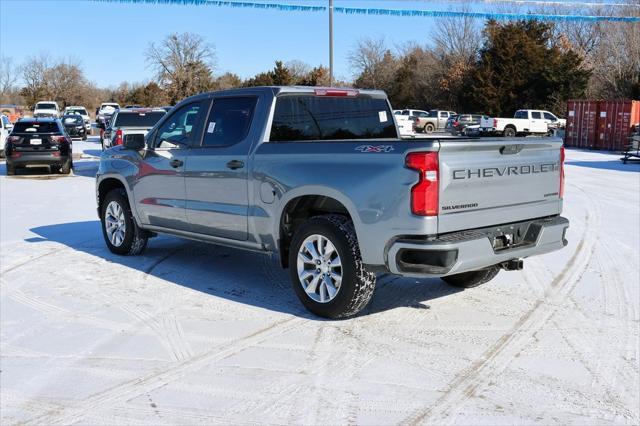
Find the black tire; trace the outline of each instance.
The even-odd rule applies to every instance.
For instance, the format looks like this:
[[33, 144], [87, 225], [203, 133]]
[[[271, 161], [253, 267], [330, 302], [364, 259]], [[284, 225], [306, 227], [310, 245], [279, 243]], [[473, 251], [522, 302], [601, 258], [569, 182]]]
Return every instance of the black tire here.
[[500, 270], [496, 265], [485, 269], [446, 276], [440, 278], [446, 283], [456, 287], [465, 288], [472, 288], [488, 282], [496, 276]]
[[83, 135], [82, 140], [85, 141], [87, 140], [87, 135], [86, 131]]
[[[289, 254], [289, 262], [290, 276], [295, 293], [306, 308], [313, 313], [319, 316], [333, 319], [350, 317], [362, 310], [370, 301], [374, 292], [376, 280], [375, 274], [366, 271], [363, 264], [353, 223], [347, 217], [336, 215], [324, 215], [310, 218], [298, 228], [291, 242]], [[341, 272], [342, 280], [337, 293], [333, 299], [325, 303], [313, 300], [306, 292], [298, 276], [297, 262], [299, 249], [307, 237], [315, 234], [320, 235], [329, 240], [334, 246], [341, 260]]]
[[506, 137], [515, 137], [516, 135], [516, 129], [510, 126], [506, 126], [503, 132], [503, 136]]
[[[125, 189], [114, 189], [108, 193], [102, 203], [100, 215], [102, 232], [106, 244], [110, 251], [116, 254], [123, 255], [138, 255], [142, 253], [146, 247], [148, 238], [148, 233], [138, 227], [133, 217]], [[124, 237], [121, 244], [117, 246], [111, 243], [106, 230], [105, 219], [107, 208], [111, 202], [116, 202], [123, 211], [125, 228]]]
[[427, 133], [431, 133], [435, 131], [435, 126], [433, 124], [429, 123], [424, 126], [424, 132]]
[[72, 166], [72, 162], [71, 158], [68, 158], [62, 165], [59, 169], [61, 174], [70, 174]]
[[7, 176], [11, 176], [15, 175], [16, 171], [16, 167], [12, 164], [6, 163], [6, 174]]

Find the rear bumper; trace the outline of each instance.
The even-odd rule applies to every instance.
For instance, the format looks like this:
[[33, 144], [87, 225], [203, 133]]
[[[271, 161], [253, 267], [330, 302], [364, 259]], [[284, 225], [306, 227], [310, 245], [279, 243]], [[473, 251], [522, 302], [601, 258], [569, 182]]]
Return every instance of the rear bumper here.
[[8, 157], [7, 162], [12, 165], [19, 167], [22, 167], [30, 165], [62, 165], [69, 157], [64, 155], [58, 156], [54, 156], [53, 153], [33, 153], [26, 154], [23, 152], [21, 152], [21, 156], [17, 158], [12, 157]]
[[[569, 226], [569, 220], [563, 217], [556, 217], [503, 225], [475, 230], [447, 234], [431, 240], [410, 239], [398, 239], [389, 246], [387, 261], [387, 269], [394, 274], [411, 277], [436, 277], [476, 270], [508, 261], [552, 252], [563, 248], [567, 243], [565, 236], [566, 230]], [[494, 240], [505, 238], [503, 234], [514, 235], [520, 235], [518, 243], [502, 248], [495, 248]]]

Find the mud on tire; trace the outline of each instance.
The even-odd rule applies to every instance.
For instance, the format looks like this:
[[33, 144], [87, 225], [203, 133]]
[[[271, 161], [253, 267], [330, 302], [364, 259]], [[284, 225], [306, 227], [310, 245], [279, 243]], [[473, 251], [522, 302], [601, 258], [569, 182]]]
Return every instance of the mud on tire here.
[[[100, 215], [102, 232], [106, 244], [110, 251], [116, 254], [125, 255], [137, 255], [142, 253], [146, 247], [148, 238], [147, 232], [138, 227], [133, 217], [125, 189], [114, 189], [108, 193], [102, 203]], [[113, 201], [117, 202], [124, 212], [125, 230], [125, 235], [122, 243], [118, 246], [113, 245], [108, 236], [105, 225], [105, 216], [108, 205]]]
[[[335, 319], [353, 316], [363, 309], [370, 301], [374, 292], [376, 280], [375, 274], [366, 271], [363, 264], [353, 223], [346, 217], [338, 215], [324, 215], [311, 218], [299, 227], [293, 237], [289, 252], [289, 262], [290, 276], [294, 290], [302, 303], [308, 310], [319, 316]], [[297, 263], [299, 250], [306, 238], [313, 235], [320, 235], [329, 240], [334, 246], [341, 260], [342, 279], [339, 290], [333, 299], [328, 302], [323, 303], [313, 300], [306, 292], [298, 275]]]

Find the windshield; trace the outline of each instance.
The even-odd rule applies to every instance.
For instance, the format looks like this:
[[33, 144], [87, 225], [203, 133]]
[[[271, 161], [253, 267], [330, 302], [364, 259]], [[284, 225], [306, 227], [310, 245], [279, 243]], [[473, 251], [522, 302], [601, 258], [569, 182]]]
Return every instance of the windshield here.
[[166, 113], [163, 111], [154, 111], [152, 112], [120, 112], [115, 119], [114, 127], [153, 127]]
[[56, 109], [56, 105], [52, 103], [40, 103], [36, 104], [36, 109]]
[[82, 124], [83, 122], [83, 120], [81, 116], [77, 115], [72, 115], [68, 116], [64, 116], [63, 119], [63, 123], [66, 124]]
[[88, 115], [86, 109], [70, 109], [66, 111], [69, 114], [73, 114]]
[[17, 122], [14, 126], [12, 133], [57, 133], [60, 131], [56, 122], [35, 123], [33, 122]]

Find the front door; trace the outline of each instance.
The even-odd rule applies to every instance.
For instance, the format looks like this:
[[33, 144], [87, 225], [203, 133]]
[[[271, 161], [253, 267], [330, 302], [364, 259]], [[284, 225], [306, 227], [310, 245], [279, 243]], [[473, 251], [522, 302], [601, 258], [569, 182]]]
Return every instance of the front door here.
[[149, 145], [139, 164], [139, 169], [133, 189], [135, 203], [142, 222], [146, 224], [177, 230], [189, 230], [185, 208], [185, 177], [184, 173], [188, 155], [192, 145], [201, 138], [203, 117], [206, 113], [205, 109], [206, 101], [197, 101], [183, 106], [172, 112], [159, 128], [149, 139]]
[[195, 147], [191, 150], [186, 169], [186, 213], [193, 232], [242, 241], [247, 240], [248, 234], [248, 210], [249, 206], [248, 189], [248, 157], [252, 141], [257, 138], [250, 132], [253, 118], [258, 100], [258, 96], [215, 97], [208, 117], [204, 123], [204, 136], [200, 147]]

